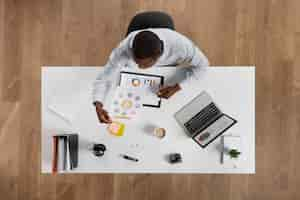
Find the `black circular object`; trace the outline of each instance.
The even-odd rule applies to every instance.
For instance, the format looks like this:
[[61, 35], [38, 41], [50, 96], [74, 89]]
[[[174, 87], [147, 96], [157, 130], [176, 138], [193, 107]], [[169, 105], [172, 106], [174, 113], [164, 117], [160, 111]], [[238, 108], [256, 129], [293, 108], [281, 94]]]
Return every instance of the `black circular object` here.
[[104, 152], [102, 151], [95, 151], [93, 152], [95, 156], [100, 157], [104, 155]]
[[173, 164], [175, 163], [179, 163], [183, 161], [182, 160], [181, 154], [177, 153], [173, 153], [169, 155], [169, 162]]
[[104, 144], [94, 144], [93, 147], [93, 149], [92, 149], [95, 156], [99, 157], [103, 156], [105, 151], [106, 151], [106, 148]]

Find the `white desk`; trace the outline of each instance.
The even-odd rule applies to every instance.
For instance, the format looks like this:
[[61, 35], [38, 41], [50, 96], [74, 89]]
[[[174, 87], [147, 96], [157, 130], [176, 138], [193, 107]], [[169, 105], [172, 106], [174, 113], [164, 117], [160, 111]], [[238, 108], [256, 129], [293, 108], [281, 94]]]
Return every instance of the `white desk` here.
[[[96, 76], [102, 69], [98, 67], [43, 67], [42, 74], [42, 172], [47, 173], [51, 172], [52, 135], [65, 131], [79, 132], [79, 166], [71, 173], [255, 173], [255, 67], [211, 67], [203, 69], [201, 80], [191, 80], [190, 88], [179, 92], [169, 100], [163, 100], [161, 108], [143, 108], [143, 112], [139, 119], [126, 122], [126, 129], [123, 137], [116, 137], [106, 132], [106, 125], [99, 124], [92, 104], [91, 93], [91, 86]], [[220, 152], [218, 148], [220, 144], [220, 137], [204, 149], [197, 145], [192, 139], [187, 136], [176, 122], [173, 116], [175, 112], [203, 90], [207, 91], [222, 110], [236, 119], [238, 123], [224, 133], [227, 134], [240, 135], [241, 139], [242, 153], [237, 169], [228, 163], [220, 164]], [[71, 103], [77, 111], [71, 124], [65, 121], [47, 108], [48, 102], [54, 95], [64, 95], [73, 96]], [[97, 158], [88, 150], [88, 145], [92, 143], [104, 143], [108, 149], [103, 157]], [[183, 70], [179, 71], [174, 68], [160, 69], [142, 70], [142, 72], [160, 74], [166, 76], [167, 80], [175, 74], [184, 74]], [[167, 128], [167, 136], [161, 140], [149, 134], [146, 128], [153, 125]], [[183, 163], [170, 165], [166, 160], [166, 154], [177, 152], [183, 154]], [[138, 163], [128, 161], [119, 157], [120, 152], [140, 158]], [[181, 77], [176, 75], [173, 81]]]

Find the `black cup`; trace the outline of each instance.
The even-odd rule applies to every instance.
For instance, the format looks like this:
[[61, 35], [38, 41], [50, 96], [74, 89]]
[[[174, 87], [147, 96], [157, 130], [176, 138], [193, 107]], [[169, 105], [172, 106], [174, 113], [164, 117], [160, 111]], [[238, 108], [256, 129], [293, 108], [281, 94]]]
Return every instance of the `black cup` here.
[[104, 144], [94, 144], [92, 149], [95, 156], [99, 157], [103, 156], [105, 151], [106, 151], [106, 148]]

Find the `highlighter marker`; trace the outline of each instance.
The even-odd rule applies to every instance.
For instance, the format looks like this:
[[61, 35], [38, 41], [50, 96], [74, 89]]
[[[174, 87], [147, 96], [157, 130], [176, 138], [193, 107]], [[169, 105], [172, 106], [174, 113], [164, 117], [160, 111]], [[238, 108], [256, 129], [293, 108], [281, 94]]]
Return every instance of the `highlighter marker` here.
[[125, 158], [124, 159], [136, 162], [138, 162], [138, 159], [137, 158], [133, 158], [133, 157], [123, 154], [121, 154], [121, 157]]

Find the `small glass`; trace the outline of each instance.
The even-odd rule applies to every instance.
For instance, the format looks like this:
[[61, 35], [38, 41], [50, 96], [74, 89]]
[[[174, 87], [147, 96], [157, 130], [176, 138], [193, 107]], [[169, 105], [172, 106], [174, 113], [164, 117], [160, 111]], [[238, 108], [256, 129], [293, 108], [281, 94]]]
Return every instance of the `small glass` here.
[[154, 135], [157, 137], [161, 139], [165, 137], [166, 135], [166, 129], [158, 127], [154, 129]]

